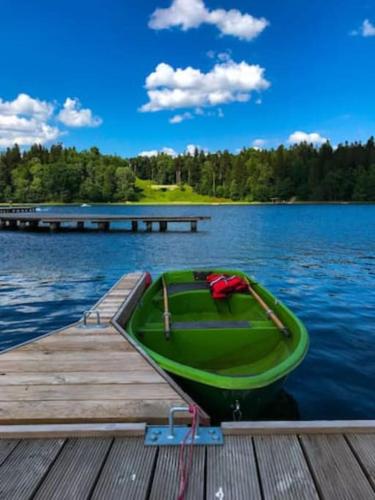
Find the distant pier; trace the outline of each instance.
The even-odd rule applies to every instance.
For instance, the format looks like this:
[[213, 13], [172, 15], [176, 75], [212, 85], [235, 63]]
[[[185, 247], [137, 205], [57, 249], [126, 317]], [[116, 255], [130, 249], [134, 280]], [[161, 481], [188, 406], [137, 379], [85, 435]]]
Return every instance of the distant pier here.
[[29, 213], [36, 212], [36, 206], [32, 206], [28, 205], [27, 206], [21, 205], [10, 205], [6, 206], [2, 205], [4, 206], [0, 206], [0, 214], [5, 213], [5, 214], [18, 213]]
[[169, 223], [178, 224], [187, 224], [191, 232], [198, 232], [198, 221], [211, 220], [209, 216], [153, 216], [86, 214], [52, 214], [34, 213], [36, 208], [28, 210], [15, 207], [0, 210], [0, 229], [36, 231], [43, 228], [49, 228], [51, 232], [56, 232], [62, 229], [69, 230], [83, 231], [88, 228], [88, 224], [101, 231], [110, 231], [111, 224], [129, 222], [130, 226], [129, 229], [133, 232], [138, 232], [140, 224], [144, 224], [145, 232], [151, 232], [156, 228], [161, 232], [167, 232]]

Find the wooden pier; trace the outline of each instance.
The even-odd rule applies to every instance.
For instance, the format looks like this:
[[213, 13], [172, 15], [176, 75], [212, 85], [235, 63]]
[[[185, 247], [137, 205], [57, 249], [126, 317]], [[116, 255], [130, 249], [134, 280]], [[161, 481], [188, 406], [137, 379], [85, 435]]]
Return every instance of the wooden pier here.
[[[285, 425], [283, 434], [273, 434], [268, 425], [262, 430], [259, 424], [255, 433], [249, 428], [245, 434], [237, 435], [235, 429], [224, 429], [225, 444], [221, 446], [195, 446], [194, 451], [185, 500], [373, 500], [375, 496], [375, 427], [366, 429], [366, 433], [353, 432], [350, 426], [338, 428], [334, 433], [326, 433], [319, 422], [304, 431], [291, 432], [289, 423]], [[135, 435], [139, 430], [121, 437], [110, 431], [100, 437], [65, 437], [20, 439], [15, 437], [0, 440], [0, 498], [6, 500], [52, 499], [143, 500], [177, 500], [179, 481], [179, 447], [144, 447], [142, 436]]]
[[170, 377], [121, 334], [111, 321], [114, 316], [121, 317], [125, 322], [145, 289], [145, 273], [133, 273], [125, 276], [77, 323], [0, 354], [0, 424], [38, 424], [112, 422], [166, 422], [170, 406], [186, 405], [192, 402]]
[[[122, 328], [145, 290], [145, 273], [133, 273], [125, 276], [77, 323], [0, 354], [0, 500], [57, 499], [164, 500], [177, 499], [179, 483], [179, 446], [144, 446], [144, 435], [147, 424], [166, 423], [170, 406], [185, 406], [193, 402], [132, 340]], [[354, 421], [304, 422], [223, 422], [224, 446], [194, 446], [186, 500], [375, 500], [375, 421]], [[187, 422], [183, 413], [178, 422]], [[202, 412], [204, 423], [209, 417]]]
[[19, 205], [10, 205], [4, 206], [6, 205], [0, 205], [0, 214], [3, 213], [7, 214], [16, 213], [29, 213], [36, 212], [36, 206], [26, 205], [27, 206]]
[[148, 216], [116, 215], [62, 214], [28, 213], [0, 212], [0, 229], [36, 231], [45, 228], [49, 229], [54, 232], [64, 229], [69, 230], [83, 231], [89, 227], [94, 227], [101, 231], [108, 231], [113, 223], [130, 223], [129, 230], [136, 233], [139, 229], [139, 224], [143, 222], [146, 232], [152, 232], [156, 225], [160, 232], [168, 231], [168, 224], [187, 224], [192, 232], [198, 231], [198, 221], [210, 220], [210, 216]]

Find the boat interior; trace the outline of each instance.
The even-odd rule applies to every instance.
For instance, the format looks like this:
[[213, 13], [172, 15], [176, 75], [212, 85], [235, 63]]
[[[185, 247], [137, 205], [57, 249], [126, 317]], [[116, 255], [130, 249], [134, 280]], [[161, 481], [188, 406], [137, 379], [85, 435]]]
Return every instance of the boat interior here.
[[293, 349], [295, 343], [292, 338], [287, 339], [267, 316], [266, 312], [250, 294], [237, 293], [224, 300], [213, 300], [208, 285], [203, 281], [170, 282], [167, 287], [171, 325], [170, 339], [165, 336], [163, 319], [164, 309], [163, 288], [161, 280], [152, 295], [145, 298], [139, 313], [135, 316], [133, 330], [139, 342], [149, 349], [178, 363], [225, 376], [243, 376], [256, 375], [265, 371], [286, 359]]

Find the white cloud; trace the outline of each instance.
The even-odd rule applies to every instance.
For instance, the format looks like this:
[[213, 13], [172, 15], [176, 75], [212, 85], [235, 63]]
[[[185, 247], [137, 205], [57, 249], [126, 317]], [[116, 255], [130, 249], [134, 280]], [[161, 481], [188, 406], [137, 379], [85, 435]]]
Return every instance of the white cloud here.
[[138, 156], [145, 157], [153, 157], [158, 155], [159, 153], [159, 151], [157, 150], [146, 150], [139, 153]]
[[191, 107], [196, 108], [226, 104], [232, 102], [247, 102], [250, 98], [251, 92], [265, 90], [271, 85], [264, 77], [264, 69], [258, 65], [252, 65], [243, 61], [239, 63], [230, 60], [226, 62], [215, 64], [211, 71], [203, 73], [198, 69], [190, 67], [176, 69], [165, 63], [160, 63], [156, 68], [146, 79], [146, 86], [149, 102], [142, 106], [140, 110], [144, 112], [151, 112], [169, 109], [187, 108]]
[[53, 113], [54, 105], [45, 101], [33, 98], [24, 93], [20, 93], [13, 101], [5, 101], [0, 98], [0, 116], [16, 116], [20, 115], [28, 117], [33, 117], [36, 119], [47, 119]]
[[193, 118], [193, 115], [189, 112], [185, 112], [185, 113], [172, 116], [169, 121], [172, 124], [178, 124], [182, 122], [182, 121], [189, 120]]
[[210, 59], [214, 59], [220, 62], [226, 62], [231, 60], [232, 56], [232, 52], [229, 48], [225, 51], [221, 52], [217, 52], [213, 50], [210, 50], [206, 52], [207, 57]]
[[147, 157], [154, 157], [160, 154], [165, 154], [173, 157], [177, 156], [177, 152], [172, 148], [168, 147], [164, 147], [159, 150], [155, 150], [157, 149], [143, 151], [138, 154], [138, 156]]
[[370, 37], [375, 36], [375, 25], [370, 22], [370, 20], [366, 19], [365, 19], [359, 29], [356, 29], [350, 32], [350, 35], [355, 36]]
[[[20, 93], [14, 100], [6, 101], [0, 98], [0, 148], [10, 147], [17, 143], [20, 147], [29, 146], [35, 143], [44, 144], [55, 140], [64, 133], [55, 123], [56, 118], [70, 126], [92, 126], [101, 124], [101, 120], [93, 116], [91, 111], [86, 109], [80, 109], [78, 100], [67, 99], [62, 110], [55, 116], [57, 106], [55, 102], [49, 102], [34, 98], [24, 93]], [[69, 111], [74, 114], [70, 115], [71, 120], [62, 121], [60, 115]]]
[[70, 98], [68, 97], [65, 101], [63, 108], [58, 115], [58, 120], [66, 126], [80, 128], [78, 127], [96, 127], [102, 124], [102, 119], [93, 115], [92, 111], [88, 108], [82, 108], [80, 101], [76, 98]]
[[190, 144], [186, 146], [185, 150], [185, 154], [187, 154], [192, 156], [194, 155], [196, 150], [199, 152], [203, 152], [206, 156], [208, 153], [208, 149], [206, 148], [202, 148], [200, 145]]
[[231, 35], [246, 40], [250, 40], [258, 36], [270, 23], [264, 18], [256, 18], [246, 13], [242, 13], [236, 9], [225, 10], [221, 9], [209, 10], [205, 5], [203, 0], [173, 0], [169, 8], [157, 8], [151, 16], [149, 23], [149, 27], [153, 29], [158, 30], [179, 26], [184, 31], [198, 27], [203, 23], [214, 25], [218, 28], [222, 35]]
[[177, 156], [177, 152], [172, 148], [168, 147], [164, 147], [161, 149], [161, 153], [174, 157]]
[[375, 36], [375, 26], [367, 19], [365, 19], [362, 25], [362, 36], [366, 37], [370, 37]]
[[288, 141], [289, 143], [294, 144], [305, 142], [315, 144], [322, 144], [328, 141], [328, 139], [324, 137], [323, 137], [318, 133], [316, 132], [308, 133], [301, 131], [296, 131], [289, 136]]
[[262, 149], [265, 145], [268, 142], [265, 140], [260, 138], [258, 139], [253, 140], [252, 144], [253, 148], [258, 149]]
[[11, 147], [16, 143], [20, 146], [28, 146], [37, 143], [43, 144], [49, 141], [55, 140], [61, 133], [59, 129], [49, 124], [48, 122], [52, 115], [54, 110], [54, 104], [31, 97], [21, 92], [13, 101], [6, 101], [0, 98], [0, 147]]

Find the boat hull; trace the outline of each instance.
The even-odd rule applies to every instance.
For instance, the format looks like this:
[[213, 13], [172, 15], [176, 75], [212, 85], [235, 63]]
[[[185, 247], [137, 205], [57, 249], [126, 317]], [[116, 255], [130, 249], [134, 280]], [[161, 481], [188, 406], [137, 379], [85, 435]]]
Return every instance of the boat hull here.
[[[215, 421], [263, 418], [280, 392], [287, 376], [301, 363], [308, 349], [308, 335], [304, 326], [292, 312], [265, 288], [239, 271], [215, 269], [209, 273], [238, 277], [250, 284], [258, 299], [246, 290], [219, 300], [213, 297], [206, 279], [207, 272], [187, 270], [166, 272], [155, 281], [146, 292], [126, 326], [127, 331], [159, 366], [173, 376], [177, 382]], [[279, 318], [277, 324], [270, 318], [270, 311]], [[169, 317], [169, 326], [165, 325]]]
[[250, 420], [259, 418], [264, 414], [264, 410], [275, 400], [282, 389], [286, 379], [286, 376], [266, 386], [258, 389], [236, 390], [219, 388], [184, 378], [170, 373], [170, 374], [184, 391], [189, 394], [192, 398], [211, 418], [215, 422], [239, 420]]

